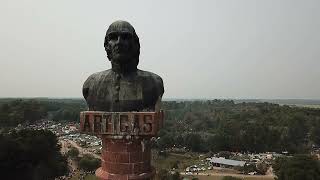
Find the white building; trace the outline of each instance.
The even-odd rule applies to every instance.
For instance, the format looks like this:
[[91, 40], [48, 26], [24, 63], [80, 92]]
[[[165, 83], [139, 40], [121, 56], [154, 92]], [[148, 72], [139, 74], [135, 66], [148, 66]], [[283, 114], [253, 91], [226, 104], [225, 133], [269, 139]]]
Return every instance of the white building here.
[[215, 157], [210, 157], [212, 158], [207, 158], [207, 159], [212, 165], [217, 166], [230, 166], [234, 167], [235, 166], [239, 166], [243, 167], [244, 166], [246, 162], [244, 161], [240, 161], [228, 159], [226, 159], [222, 157], [217, 158]]

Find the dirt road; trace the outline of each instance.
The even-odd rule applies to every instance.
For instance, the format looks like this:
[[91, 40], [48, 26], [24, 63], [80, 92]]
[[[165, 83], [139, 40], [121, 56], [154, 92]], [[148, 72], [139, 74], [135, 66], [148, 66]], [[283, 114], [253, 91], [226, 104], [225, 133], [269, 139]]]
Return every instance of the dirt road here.
[[90, 154], [94, 156], [96, 158], [102, 159], [100, 158], [102, 157], [98, 155], [87, 150], [88, 149], [83, 148], [80, 146], [75, 142], [70, 140], [66, 140], [67, 143], [76, 148], [79, 150], [79, 154], [81, 155], [86, 154]]
[[[66, 154], [72, 146], [78, 149], [79, 153], [79, 155], [87, 154], [91, 154], [92, 155], [96, 158], [102, 159], [100, 158], [102, 157], [98, 155], [89, 151], [84, 148], [80, 147], [76, 142], [69, 140], [59, 140], [60, 144], [61, 144], [61, 148], [60, 150], [62, 154]], [[71, 171], [72, 172], [76, 172], [78, 169], [78, 162], [69, 158], [68, 159], [68, 164]]]

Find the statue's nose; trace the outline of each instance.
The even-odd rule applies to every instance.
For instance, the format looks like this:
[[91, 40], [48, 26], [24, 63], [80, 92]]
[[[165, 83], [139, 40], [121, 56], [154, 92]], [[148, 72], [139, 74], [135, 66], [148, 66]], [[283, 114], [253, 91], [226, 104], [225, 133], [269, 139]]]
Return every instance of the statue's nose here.
[[117, 41], [116, 42], [118, 43], [122, 43], [123, 42], [123, 38], [119, 35], [118, 37], [117, 35]]

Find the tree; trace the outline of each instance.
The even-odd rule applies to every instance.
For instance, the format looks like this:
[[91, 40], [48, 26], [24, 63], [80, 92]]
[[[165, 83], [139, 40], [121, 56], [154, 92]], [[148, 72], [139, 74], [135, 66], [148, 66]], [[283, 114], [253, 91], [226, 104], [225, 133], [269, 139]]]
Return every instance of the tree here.
[[303, 143], [305, 139], [307, 132], [306, 124], [303, 115], [300, 114], [302, 113], [296, 113], [290, 118], [290, 122], [288, 126], [287, 141], [286, 143], [288, 148], [288, 151], [294, 152], [305, 153], [302, 151], [305, 151], [305, 148], [300, 148], [303, 147]]
[[156, 179], [159, 180], [167, 180], [169, 177], [169, 172], [165, 169], [160, 169], [156, 175]]
[[206, 150], [204, 147], [203, 141], [200, 135], [198, 134], [193, 133], [186, 135], [185, 140], [185, 145], [190, 149], [195, 152], [202, 152]]
[[227, 151], [222, 151], [218, 153], [218, 156], [221, 157], [228, 159], [229, 159], [232, 154], [231, 152]]
[[179, 172], [173, 172], [175, 173], [171, 174], [169, 180], [180, 180], [181, 179], [180, 174]]
[[258, 173], [262, 175], [265, 175], [269, 167], [268, 166], [265, 162], [260, 162], [259, 164], [258, 162], [256, 168]]
[[247, 165], [247, 164], [242, 167], [238, 167], [239, 170], [245, 174], [247, 174], [251, 172], [257, 171], [256, 165], [254, 164], [249, 164]]
[[170, 168], [173, 169], [178, 169], [179, 163], [181, 163], [177, 160], [170, 162]]
[[320, 118], [316, 118], [318, 119], [315, 119], [314, 124], [311, 129], [310, 137], [314, 144], [320, 145]]
[[23, 130], [19, 131], [14, 131], [10, 134], [0, 135], [0, 168], [1, 178], [6, 179], [22, 179], [33, 180], [52, 179], [58, 176], [61, 176], [67, 173], [68, 170], [66, 157], [62, 156], [60, 152], [60, 147], [57, 142], [57, 138], [52, 132], [43, 130]]
[[84, 170], [87, 171], [91, 171], [95, 170], [100, 166], [101, 162], [101, 160], [93, 157], [92, 155], [86, 154], [80, 159], [79, 163], [79, 167]]
[[320, 166], [319, 162], [316, 158], [309, 155], [296, 155], [292, 157], [285, 157], [277, 158], [274, 163], [273, 166], [274, 170], [278, 180], [315, 180], [319, 179], [320, 175]]
[[79, 154], [79, 150], [77, 148], [73, 147], [68, 151], [67, 155], [68, 153], [68, 157], [69, 155], [72, 159], [76, 159], [77, 158]]
[[157, 142], [157, 144], [159, 148], [160, 149], [164, 149], [170, 147], [172, 147], [174, 145], [174, 141], [173, 136], [172, 134], [167, 133], [162, 136], [160, 138]]

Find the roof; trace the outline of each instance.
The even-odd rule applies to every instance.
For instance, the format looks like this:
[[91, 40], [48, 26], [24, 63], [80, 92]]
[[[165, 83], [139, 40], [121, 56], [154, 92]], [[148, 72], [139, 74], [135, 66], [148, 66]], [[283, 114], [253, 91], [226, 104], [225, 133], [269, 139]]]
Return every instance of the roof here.
[[235, 160], [227, 159], [221, 157], [219, 158], [214, 157], [206, 159], [210, 161], [210, 163], [215, 163], [227, 165], [236, 166], [243, 166], [245, 165], [245, 161], [239, 161]]

